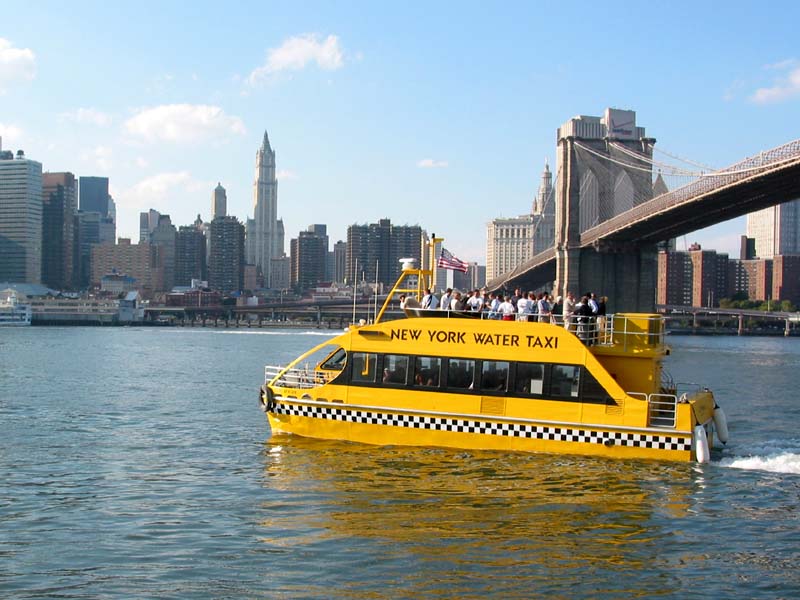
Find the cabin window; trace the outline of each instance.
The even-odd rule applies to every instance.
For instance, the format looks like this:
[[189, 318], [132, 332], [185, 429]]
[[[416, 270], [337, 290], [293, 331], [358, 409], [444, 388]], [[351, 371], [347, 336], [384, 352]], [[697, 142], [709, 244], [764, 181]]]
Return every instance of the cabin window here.
[[544, 377], [544, 366], [540, 364], [528, 363], [517, 363], [515, 383], [515, 391], [523, 394], [542, 395], [543, 391]]
[[351, 381], [359, 383], [374, 383], [376, 380], [376, 374], [377, 354], [371, 353], [354, 352], [352, 355], [352, 368]]
[[551, 367], [550, 384], [550, 395], [559, 398], [578, 398], [579, 394], [579, 381], [580, 367], [573, 365], [554, 365]]
[[584, 370], [581, 393], [581, 398], [583, 402], [598, 403], [605, 403], [611, 401], [609, 394], [605, 389], [588, 370]]
[[344, 367], [347, 355], [345, 350], [340, 347], [333, 352], [320, 366], [320, 369], [327, 370], [341, 371]]
[[409, 360], [408, 356], [400, 355], [385, 355], [383, 364], [384, 368], [382, 378], [383, 383], [405, 385], [408, 371], [408, 364]]
[[441, 365], [441, 359], [437, 357], [419, 357], [415, 357], [414, 380], [414, 385], [420, 387], [439, 387]]
[[505, 391], [508, 379], [509, 366], [509, 362], [503, 361], [483, 361], [482, 365], [481, 386], [481, 391]]
[[450, 359], [448, 363], [447, 382], [447, 387], [459, 389], [473, 389], [473, 385], [475, 370], [475, 360], [459, 359]]

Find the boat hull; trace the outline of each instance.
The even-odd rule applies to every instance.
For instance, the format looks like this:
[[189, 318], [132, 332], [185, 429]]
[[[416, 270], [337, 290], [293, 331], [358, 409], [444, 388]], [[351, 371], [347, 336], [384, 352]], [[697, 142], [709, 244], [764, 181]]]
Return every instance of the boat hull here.
[[425, 413], [385, 409], [381, 407], [348, 405], [283, 398], [276, 398], [268, 417], [273, 432], [325, 439], [340, 440], [379, 445], [435, 446], [477, 450], [519, 451], [603, 456], [613, 458], [635, 458], [680, 461], [693, 460], [691, 432], [665, 431], [652, 428], [633, 428], [540, 421], [528, 419], [492, 418], [482, 415], [458, 415], [450, 413]]

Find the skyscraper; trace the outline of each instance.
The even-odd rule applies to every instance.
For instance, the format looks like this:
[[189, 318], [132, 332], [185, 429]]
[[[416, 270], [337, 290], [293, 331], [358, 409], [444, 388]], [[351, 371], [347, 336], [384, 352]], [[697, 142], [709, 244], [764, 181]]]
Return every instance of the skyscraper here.
[[254, 218], [247, 221], [247, 262], [256, 265], [262, 270], [266, 287], [272, 288], [272, 259], [284, 256], [283, 237], [283, 224], [277, 219], [277, 183], [275, 167], [275, 152], [271, 147], [266, 130], [262, 143], [256, 155], [254, 190]]
[[244, 228], [237, 218], [232, 216], [216, 217], [211, 223], [209, 230], [210, 256], [208, 268], [210, 288], [225, 293], [240, 291], [243, 287], [244, 255]]
[[177, 232], [175, 227], [171, 222], [170, 215], [161, 215], [157, 226], [150, 235], [150, 243], [160, 247], [160, 257], [162, 261], [163, 273], [163, 279], [162, 283], [164, 291], [171, 291], [175, 283], [175, 267], [176, 245]]
[[420, 226], [392, 226], [390, 219], [382, 219], [377, 223], [362, 225], [353, 224], [347, 228], [347, 245], [346, 278], [348, 282], [358, 283], [362, 280], [371, 283], [377, 281], [391, 286], [399, 275], [401, 266], [398, 259], [407, 257], [416, 259], [420, 265], [423, 232]]
[[150, 235], [157, 226], [161, 215], [159, 212], [153, 209], [149, 209], [149, 212], [140, 212], [140, 229], [139, 242], [149, 242], [150, 238]]
[[315, 286], [325, 280], [325, 271], [327, 259], [327, 250], [328, 238], [325, 233], [326, 227], [322, 225], [311, 225], [307, 231], [300, 231], [298, 237], [291, 240], [290, 256], [291, 260], [291, 285], [295, 287], [297, 291], [301, 293]]
[[79, 209], [84, 212], [98, 212], [103, 217], [109, 217], [109, 180], [105, 177], [82, 177], [79, 178]]
[[73, 273], [73, 256], [75, 239], [74, 228], [74, 217], [76, 210], [77, 189], [75, 176], [67, 171], [62, 173], [44, 173], [43, 178], [43, 213], [42, 236], [42, 281], [45, 285], [60, 290], [69, 289], [74, 286]]
[[554, 190], [552, 184], [552, 175], [546, 161], [540, 184], [529, 214], [516, 217], [495, 219], [488, 225], [487, 236], [487, 278], [491, 280], [514, 269], [520, 264], [554, 245], [555, 221], [555, 213]]
[[212, 194], [212, 203], [211, 220], [219, 216], [227, 216], [227, 198], [225, 189], [218, 181], [218, 185], [214, 190]]
[[748, 238], [754, 238], [756, 255], [758, 258], [769, 259], [777, 255], [800, 254], [800, 199], [757, 211], [747, 215], [746, 233]]
[[205, 280], [206, 272], [206, 240], [202, 228], [194, 225], [180, 227], [177, 234], [175, 261], [175, 278], [174, 285], [179, 286], [190, 286], [192, 279]]
[[3, 152], [0, 145], [0, 281], [7, 281], [23, 283], [41, 283], [42, 249], [42, 166], [39, 162], [26, 159], [23, 151], [18, 151], [15, 159], [11, 151]]

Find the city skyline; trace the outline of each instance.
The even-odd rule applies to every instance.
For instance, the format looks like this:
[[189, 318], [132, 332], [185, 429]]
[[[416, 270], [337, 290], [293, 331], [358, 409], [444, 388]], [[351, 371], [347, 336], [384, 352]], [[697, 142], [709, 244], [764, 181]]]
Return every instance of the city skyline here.
[[[347, 225], [389, 218], [396, 224], [418, 225], [445, 238], [447, 247], [463, 260], [485, 262], [486, 225], [494, 218], [524, 215], [536, 193], [543, 158], [555, 165], [555, 129], [566, 120], [608, 106], [635, 109], [660, 148], [719, 168], [797, 136], [788, 129], [800, 98], [800, 68], [791, 30], [800, 8], [780, 2], [765, 11], [744, 4], [722, 13], [712, 7], [678, 2], [666, 15], [652, 7], [613, 3], [600, 15], [587, 2], [546, 10], [521, 4], [506, 6], [502, 14], [488, 14], [477, 4], [458, 4], [459, 28], [450, 25], [454, 6], [392, 8], [314, 5], [312, 11], [270, 6], [220, 14], [198, 2], [188, 25], [178, 7], [158, 7], [144, 24], [134, 17], [135, 8], [87, 3], [64, 9], [46, 4], [6, 6], [0, 30], [0, 132], [5, 150], [22, 149], [46, 171], [108, 177], [117, 206], [118, 236], [137, 239], [139, 213], [153, 207], [181, 225], [193, 222], [198, 212], [210, 221], [208, 197], [219, 181], [227, 189], [227, 212], [244, 220], [252, 215], [252, 154], [266, 129], [278, 154], [277, 176], [282, 194], [277, 210], [290, 238], [313, 221], [326, 221], [331, 240], [345, 239]], [[735, 256], [745, 225], [741, 218], [678, 241], [679, 250], [693, 242]], [[609, 14], [627, 17], [626, 35], [596, 37], [580, 32], [568, 38], [552, 23], [608, 18]], [[698, 36], [673, 35], [688, 28], [699, 28]], [[756, 40], [752, 31], [772, 32]], [[69, 89], [71, 94], [52, 94], [53, 89]], [[208, 44], [208, 39], [226, 39], [224, 44]]]

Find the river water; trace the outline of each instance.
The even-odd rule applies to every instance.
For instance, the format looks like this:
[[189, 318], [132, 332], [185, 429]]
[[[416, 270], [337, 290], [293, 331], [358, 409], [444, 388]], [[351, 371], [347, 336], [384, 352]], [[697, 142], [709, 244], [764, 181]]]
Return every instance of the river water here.
[[271, 435], [256, 401], [264, 364], [285, 363], [329, 332], [158, 328], [35, 328], [0, 329], [0, 596], [16, 598], [632, 598], [797, 598], [800, 594], [800, 402], [800, 338], [673, 337], [667, 367], [677, 381], [693, 381], [711, 386], [728, 415], [732, 441], [706, 465], [357, 445]]

